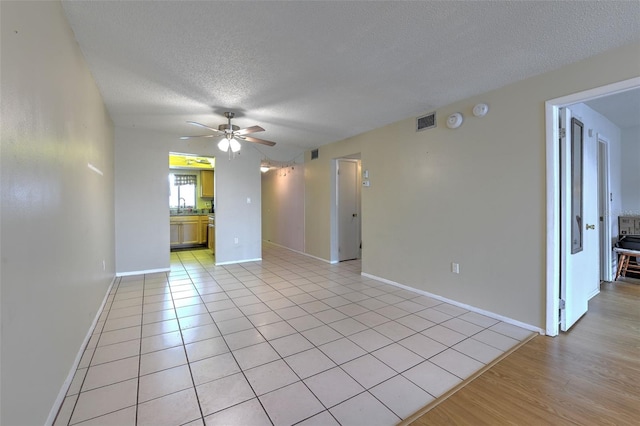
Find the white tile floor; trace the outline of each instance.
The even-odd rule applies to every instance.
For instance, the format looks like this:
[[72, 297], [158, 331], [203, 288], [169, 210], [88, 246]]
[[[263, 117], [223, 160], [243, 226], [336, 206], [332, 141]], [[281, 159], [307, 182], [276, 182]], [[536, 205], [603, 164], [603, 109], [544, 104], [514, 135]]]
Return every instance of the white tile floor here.
[[433, 401], [531, 334], [524, 330], [434, 299], [360, 276], [360, 261], [331, 265], [270, 245], [263, 246], [263, 261], [216, 267], [209, 251], [199, 250], [171, 253], [171, 272], [117, 279], [73, 380], [55, 424], [86, 425], [181, 425], [190, 424], [243, 425], [393, 425]]

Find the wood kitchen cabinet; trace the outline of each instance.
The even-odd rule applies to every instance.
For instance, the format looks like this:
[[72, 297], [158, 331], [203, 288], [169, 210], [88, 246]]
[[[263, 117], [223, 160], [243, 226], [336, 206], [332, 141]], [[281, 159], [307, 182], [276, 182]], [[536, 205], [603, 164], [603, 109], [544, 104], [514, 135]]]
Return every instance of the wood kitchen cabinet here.
[[207, 229], [209, 221], [208, 220], [208, 216], [204, 215], [206, 216], [199, 216], [200, 238], [200, 244], [205, 244], [207, 243], [208, 233], [208, 229]]
[[201, 198], [212, 199], [214, 198], [214, 170], [200, 170], [201, 190]]
[[178, 217], [170, 217], [170, 243], [171, 247], [185, 245], [193, 245], [202, 244], [201, 235], [201, 225], [200, 216], [182, 216]]

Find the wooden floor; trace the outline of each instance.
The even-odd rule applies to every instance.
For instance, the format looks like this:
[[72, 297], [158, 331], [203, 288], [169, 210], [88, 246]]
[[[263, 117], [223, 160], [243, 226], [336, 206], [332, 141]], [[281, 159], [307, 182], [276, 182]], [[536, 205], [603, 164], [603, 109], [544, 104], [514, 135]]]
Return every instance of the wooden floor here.
[[450, 397], [413, 422], [413, 426], [438, 425], [640, 425], [640, 280], [620, 281], [613, 283], [603, 283], [599, 294], [589, 302], [589, 310], [570, 331], [555, 337], [537, 336]]

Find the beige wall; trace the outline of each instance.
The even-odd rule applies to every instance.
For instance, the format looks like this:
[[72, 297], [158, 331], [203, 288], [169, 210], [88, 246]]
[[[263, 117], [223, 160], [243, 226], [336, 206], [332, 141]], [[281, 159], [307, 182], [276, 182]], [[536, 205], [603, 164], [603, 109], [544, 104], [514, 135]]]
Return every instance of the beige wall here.
[[[115, 265], [114, 251], [113, 126], [103, 105], [102, 99], [69, 27], [59, 2], [0, 2], [1, 28], [1, 186], [1, 378], [1, 425], [33, 425], [45, 423], [113, 277]], [[100, 170], [102, 175], [90, 170], [88, 163]]]
[[300, 252], [304, 252], [304, 164], [295, 164], [293, 168], [279, 169], [274, 169], [262, 175], [262, 236], [263, 240], [287, 247]]
[[134, 274], [149, 271], [168, 269], [170, 265], [169, 228], [169, 152], [178, 152], [215, 157], [216, 261], [222, 263], [256, 259], [261, 258], [261, 206], [260, 173], [259, 169], [261, 154], [248, 143], [244, 144], [240, 155], [231, 160], [206, 138], [181, 140], [176, 136], [146, 130], [115, 127], [115, 202], [117, 273], [122, 274]]
[[[311, 161], [308, 152], [305, 161], [305, 222], [315, 224], [305, 228], [306, 252], [328, 260], [330, 251], [331, 159], [361, 152], [362, 168], [369, 170], [370, 187], [362, 190], [363, 272], [455, 300], [545, 329], [545, 179], [545, 101], [640, 75], [640, 45], [635, 44], [439, 109], [437, 128], [415, 133], [415, 117], [320, 148], [320, 159]], [[446, 117], [457, 110], [466, 116], [463, 125], [454, 131], [445, 127]], [[470, 110], [479, 102], [488, 103], [490, 110], [485, 118], [474, 118]], [[460, 275], [450, 273], [452, 261], [460, 264]]]

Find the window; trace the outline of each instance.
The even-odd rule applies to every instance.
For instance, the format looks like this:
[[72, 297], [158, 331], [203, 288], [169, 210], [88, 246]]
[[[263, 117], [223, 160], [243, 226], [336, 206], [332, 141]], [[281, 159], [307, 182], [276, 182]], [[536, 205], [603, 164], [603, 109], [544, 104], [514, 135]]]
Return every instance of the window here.
[[169, 202], [170, 208], [187, 207], [195, 208], [196, 202], [196, 192], [197, 176], [195, 175], [170, 173], [169, 176], [170, 198]]

